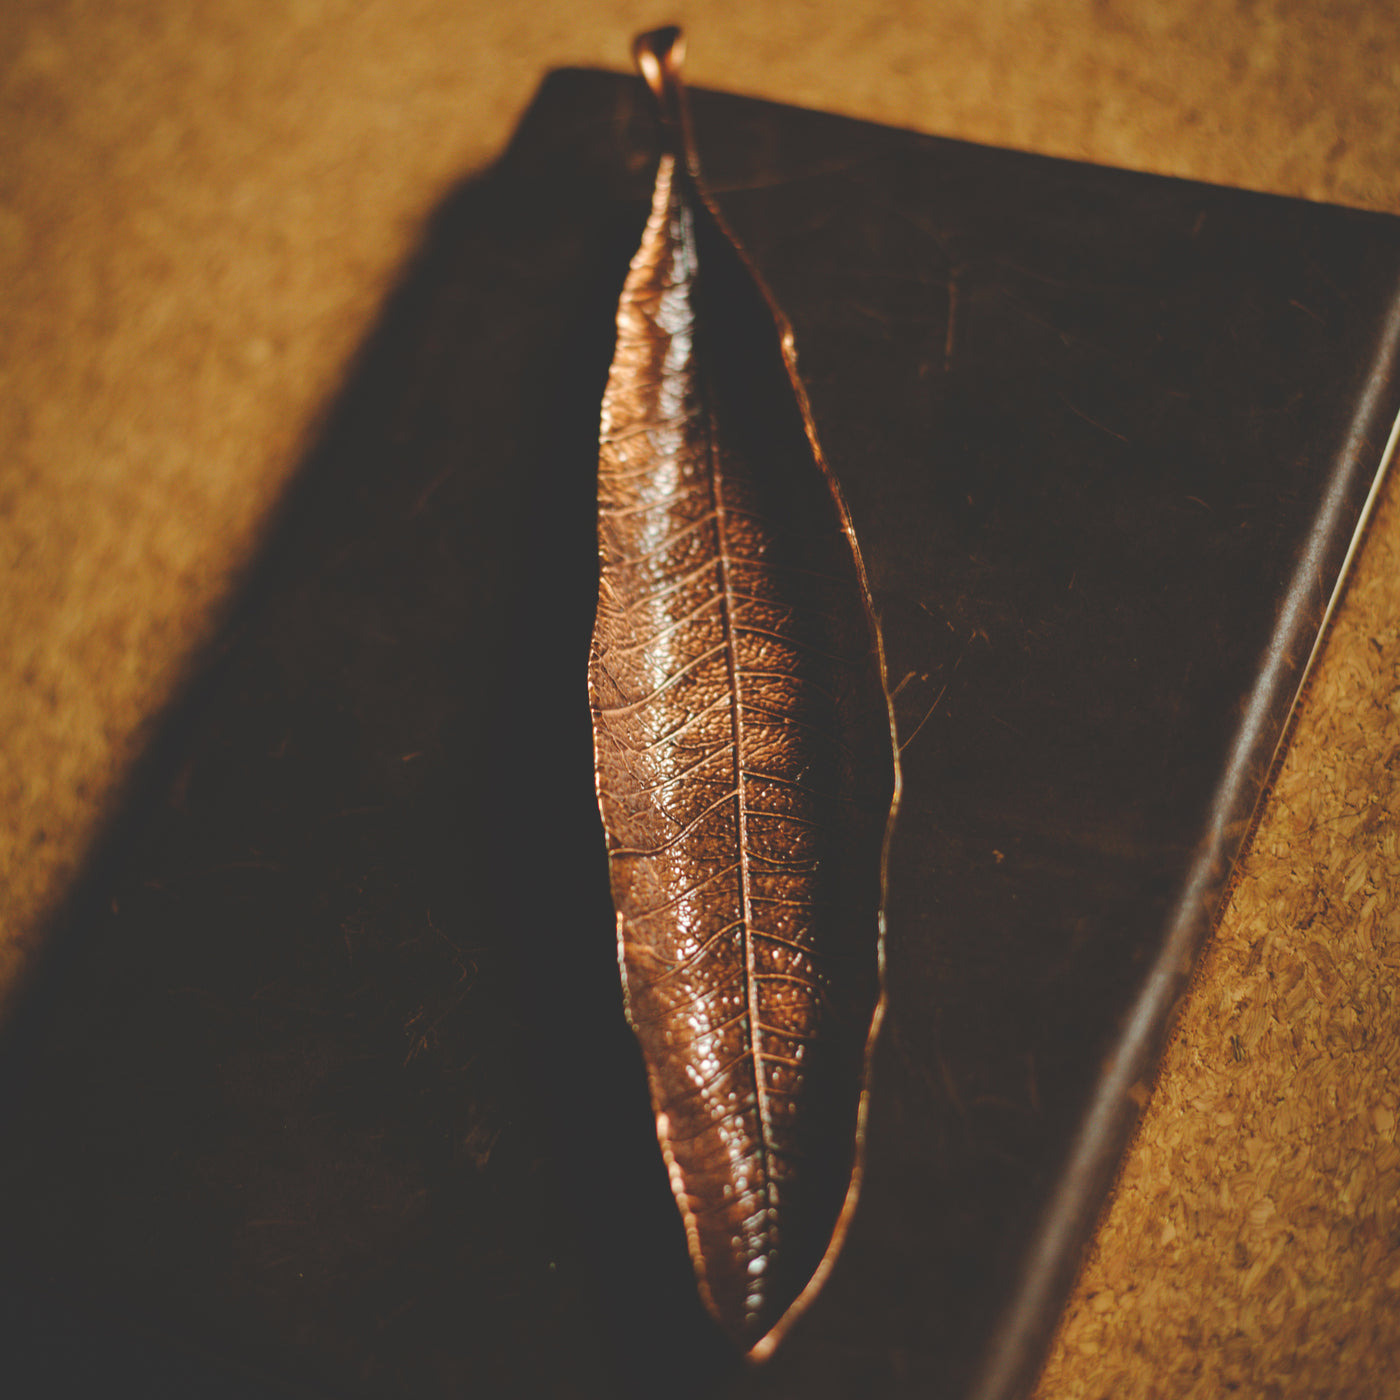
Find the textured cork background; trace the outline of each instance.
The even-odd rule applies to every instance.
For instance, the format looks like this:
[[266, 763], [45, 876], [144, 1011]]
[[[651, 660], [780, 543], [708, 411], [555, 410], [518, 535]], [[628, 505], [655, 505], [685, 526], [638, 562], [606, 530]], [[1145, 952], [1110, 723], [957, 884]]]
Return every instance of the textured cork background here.
[[[982, 0], [654, 4], [409, 0], [3, 0], [0, 25], [0, 944], [0, 1002], [14, 991], [130, 767], [233, 585], [378, 306], [440, 197], [500, 151], [546, 69], [569, 64], [625, 68], [632, 33], [674, 19], [690, 30], [692, 82], [964, 138], [1400, 213], [1400, 9], [1382, 0]], [[1040, 1397], [1395, 1394], [1400, 1363], [1400, 1008], [1394, 990], [1400, 963], [1400, 476], [1392, 478], [1296, 731], [1291, 751], [1038, 1392]]]

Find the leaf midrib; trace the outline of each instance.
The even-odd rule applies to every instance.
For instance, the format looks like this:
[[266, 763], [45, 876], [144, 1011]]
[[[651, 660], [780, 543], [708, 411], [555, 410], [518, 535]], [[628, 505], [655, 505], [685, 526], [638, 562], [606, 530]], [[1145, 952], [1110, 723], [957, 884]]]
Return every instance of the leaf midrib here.
[[763, 1169], [763, 1198], [772, 1205], [772, 1120], [762, 1069], [759, 1014], [751, 892], [752, 886], [747, 834], [747, 806], [743, 760], [743, 712], [733, 592], [730, 581], [730, 557], [722, 474], [717, 446], [717, 429], [708, 380], [702, 369], [701, 348], [705, 332], [695, 291], [703, 274], [696, 257], [694, 222], [689, 224], [686, 252], [692, 288], [692, 315], [695, 333], [692, 351], [697, 390], [705, 426], [705, 443], [715, 529], [721, 603], [721, 623], [729, 685], [736, 812], [736, 838], [741, 900], [745, 1003], [748, 1021], [748, 1060], [753, 1078]]

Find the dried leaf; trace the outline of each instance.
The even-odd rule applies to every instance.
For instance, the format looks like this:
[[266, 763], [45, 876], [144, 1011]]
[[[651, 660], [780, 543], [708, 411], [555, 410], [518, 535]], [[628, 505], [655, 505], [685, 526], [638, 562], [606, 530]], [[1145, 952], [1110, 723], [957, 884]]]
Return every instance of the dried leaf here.
[[896, 768], [877, 632], [847, 510], [818, 450], [787, 327], [697, 185], [675, 30], [639, 38], [637, 59], [657, 99], [667, 140], [656, 177], [651, 214], [618, 305], [616, 350], [602, 407], [599, 477], [600, 592], [590, 671], [598, 797], [607, 839], [627, 1009], [646, 1059], [659, 1136], [704, 1301], [735, 1342], [757, 1359], [767, 1354], [825, 1277], [846, 1230], [859, 1185], [868, 1061], [881, 1013], [882, 848], [896, 788]]

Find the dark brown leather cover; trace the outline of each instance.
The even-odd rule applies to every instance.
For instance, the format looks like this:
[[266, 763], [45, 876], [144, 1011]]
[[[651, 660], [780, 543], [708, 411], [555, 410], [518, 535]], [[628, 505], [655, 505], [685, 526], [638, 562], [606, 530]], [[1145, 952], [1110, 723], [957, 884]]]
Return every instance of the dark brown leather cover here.
[[550, 78], [501, 165], [448, 200], [353, 372], [218, 646], [162, 735], [70, 910], [46, 972], [4, 1045], [0, 1324], [9, 1374], [30, 1372], [32, 1396], [128, 1376], [152, 1393], [450, 1395], [1012, 1396], [1028, 1388], [1152, 1075], [1163, 1035], [1220, 903], [1396, 415], [1400, 225], [1390, 218], [962, 145], [732, 98], [697, 95], [695, 124], [711, 190], [791, 321], [821, 440], [851, 508], [883, 630], [903, 749], [904, 799], [889, 863], [889, 1017], [876, 1061], [865, 1197], [830, 1283], [767, 1368], [740, 1371], [697, 1301], [618, 987], [604, 849], [593, 795], [586, 671], [596, 580], [593, 473], [614, 306], [643, 215], [655, 149], [640, 83], [575, 71]]

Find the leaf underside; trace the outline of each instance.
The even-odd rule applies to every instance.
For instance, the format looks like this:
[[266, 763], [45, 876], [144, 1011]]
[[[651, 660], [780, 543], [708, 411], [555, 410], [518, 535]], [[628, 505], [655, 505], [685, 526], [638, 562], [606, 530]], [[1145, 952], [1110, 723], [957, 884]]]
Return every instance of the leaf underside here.
[[603, 403], [599, 466], [600, 593], [590, 669], [598, 798], [607, 839], [627, 1008], [646, 1060], [659, 1135], [705, 1303], [743, 1350], [759, 1346], [815, 1285], [843, 1235], [858, 1178], [868, 1044], [880, 1002], [881, 847], [894, 788], [894, 760], [875, 627], [843, 504], [816, 452], [774, 310], [681, 162], [666, 153], [659, 166], [650, 219], [619, 303], [617, 346]]

